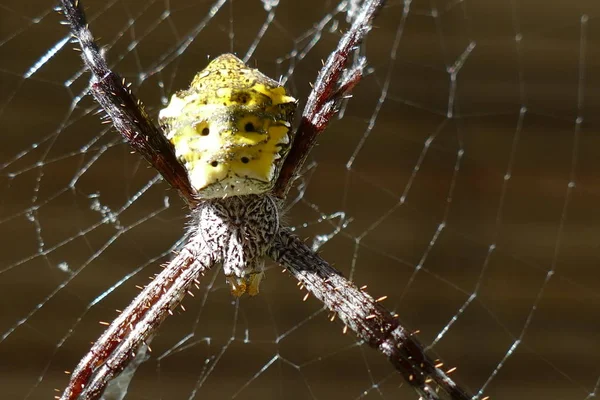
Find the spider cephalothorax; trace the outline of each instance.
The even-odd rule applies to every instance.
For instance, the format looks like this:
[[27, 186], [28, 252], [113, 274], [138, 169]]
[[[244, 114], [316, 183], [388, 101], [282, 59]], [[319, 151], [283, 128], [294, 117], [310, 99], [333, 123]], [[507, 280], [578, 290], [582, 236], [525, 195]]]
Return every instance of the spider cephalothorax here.
[[296, 100], [287, 94], [284, 87], [255, 69], [250, 68], [232, 54], [225, 54], [216, 58], [203, 70], [196, 75], [189, 88], [174, 94], [168, 106], [160, 112], [160, 123], [175, 149], [176, 155], [188, 171], [191, 183], [200, 198], [220, 198], [230, 195], [240, 195], [264, 193], [272, 189], [291, 142], [291, 125], [296, 107]]
[[279, 220], [277, 206], [271, 196], [247, 195], [203, 201], [195, 211], [193, 234], [197, 234], [216, 257], [216, 261], [222, 263], [224, 272], [231, 287], [232, 294], [238, 297], [244, 294], [255, 295], [259, 293], [259, 286], [263, 273], [264, 258], [266, 253], [279, 229]]

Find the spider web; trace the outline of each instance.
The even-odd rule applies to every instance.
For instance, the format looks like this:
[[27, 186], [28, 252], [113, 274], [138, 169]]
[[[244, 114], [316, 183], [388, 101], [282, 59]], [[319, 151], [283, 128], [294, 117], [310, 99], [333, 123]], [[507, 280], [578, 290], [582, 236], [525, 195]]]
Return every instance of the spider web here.
[[[589, 399], [600, 393], [600, 269], [599, 154], [600, 64], [600, 6], [590, 1], [417, 1], [389, 1], [360, 52], [368, 57], [369, 72], [321, 140], [290, 196], [287, 223], [357, 284], [367, 286], [373, 297], [388, 296], [385, 303], [445, 364], [459, 383], [473, 392], [494, 399]], [[0, 114], [2, 140], [0, 148], [0, 386], [3, 399], [48, 399], [68, 382], [64, 371], [72, 369], [105, 327], [99, 321], [111, 321], [179, 246], [187, 221], [184, 203], [95, 113], [99, 108], [87, 94], [88, 76], [51, 2], [3, 1], [0, 7]], [[259, 296], [234, 301], [219, 270], [203, 277], [201, 288], [183, 302], [187, 310], [167, 320], [152, 343], [152, 353], [142, 359], [128, 389], [114, 386], [105, 398], [154, 399], [222, 398], [351, 399], [416, 398], [384, 358], [343, 331], [318, 302], [295, 287], [295, 281], [271, 264]], [[231, 50], [272, 77], [280, 77], [299, 99], [305, 99], [322, 61], [334, 47], [360, 1], [129, 1], [85, 1], [91, 28], [105, 50], [110, 65], [129, 81], [154, 117], [174, 91], [184, 88], [209, 58]]]

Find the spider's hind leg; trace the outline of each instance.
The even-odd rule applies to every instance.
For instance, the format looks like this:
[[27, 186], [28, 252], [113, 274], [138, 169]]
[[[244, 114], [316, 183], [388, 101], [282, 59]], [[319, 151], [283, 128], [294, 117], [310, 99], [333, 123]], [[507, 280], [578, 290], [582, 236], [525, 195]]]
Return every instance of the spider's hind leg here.
[[263, 275], [264, 263], [264, 258], [279, 229], [279, 221], [278, 210], [275, 202], [269, 195], [247, 195], [207, 200], [201, 204], [198, 210], [198, 232], [211, 250], [218, 255], [223, 265], [223, 270], [231, 287], [231, 291], [234, 296], [238, 297], [244, 294], [255, 295], [259, 293], [259, 285]]

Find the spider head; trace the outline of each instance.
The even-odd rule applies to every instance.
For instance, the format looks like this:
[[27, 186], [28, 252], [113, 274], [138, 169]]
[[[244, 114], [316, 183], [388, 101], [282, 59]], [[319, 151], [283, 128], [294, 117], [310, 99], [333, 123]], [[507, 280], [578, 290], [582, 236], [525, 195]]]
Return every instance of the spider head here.
[[195, 76], [189, 89], [176, 93], [159, 115], [160, 123], [164, 128], [167, 137], [173, 145], [178, 158], [187, 169], [191, 183], [200, 198], [215, 198], [236, 195], [258, 194], [267, 192], [272, 189], [292, 140], [291, 125], [296, 107], [297, 101], [286, 93], [285, 88], [256, 70], [250, 68], [232, 54], [226, 54], [217, 58]]

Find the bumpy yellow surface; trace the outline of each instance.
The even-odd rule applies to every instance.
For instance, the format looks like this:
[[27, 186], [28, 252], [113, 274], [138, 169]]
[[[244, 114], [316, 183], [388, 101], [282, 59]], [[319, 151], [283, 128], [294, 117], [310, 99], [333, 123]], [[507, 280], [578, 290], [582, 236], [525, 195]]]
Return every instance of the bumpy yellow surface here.
[[297, 102], [293, 97], [287, 95], [285, 88], [255, 69], [250, 68], [232, 54], [224, 54], [215, 59], [203, 70], [195, 76], [188, 90], [181, 91], [172, 96], [169, 105], [159, 113], [159, 121], [169, 139], [174, 146], [176, 155], [187, 169], [191, 183], [200, 198], [209, 198], [262, 193], [269, 191], [273, 186], [292, 140], [291, 125]]

